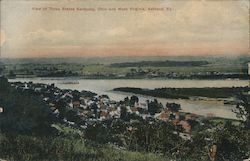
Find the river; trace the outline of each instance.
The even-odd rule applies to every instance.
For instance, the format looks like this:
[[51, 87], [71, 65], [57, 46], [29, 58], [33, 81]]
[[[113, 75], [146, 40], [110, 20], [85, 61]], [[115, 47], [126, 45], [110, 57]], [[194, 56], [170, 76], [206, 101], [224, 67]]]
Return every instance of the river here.
[[[17, 78], [8, 80], [11, 82], [21, 81], [19, 82], [27, 82], [31, 81], [34, 83], [39, 83], [50, 84], [55, 83], [56, 86], [62, 89], [83, 90], [91, 91], [100, 94], [106, 94], [113, 100], [119, 101], [123, 99], [127, 96], [133, 95], [129, 93], [117, 92], [111, 90], [118, 87], [131, 87], [146, 88], [150, 89], [166, 87], [182, 88], [203, 87], [235, 87], [246, 86], [249, 84], [247, 80], [168, 80], [138, 79], [106, 79], [102, 80], [98, 79], [66, 79], [67, 80], [78, 81], [80, 84], [63, 84], [65, 81], [65, 79], [50, 78], [49, 79], [37, 78]], [[167, 101], [168, 102], [173, 102], [181, 104], [182, 112], [188, 112], [206, 116], [215, 116], [219, 117], [235, 119], [235, 115], [231, 110], [236, 106], [232, 105], [225, 105], [222, 100], [190, 100], [176, 99], [172, 99], [156, 98], [165, 105]], [[144, 102], [148, 99], [154, 99], [154, 97], [146, 96], [139, 95], [140, 102]]]

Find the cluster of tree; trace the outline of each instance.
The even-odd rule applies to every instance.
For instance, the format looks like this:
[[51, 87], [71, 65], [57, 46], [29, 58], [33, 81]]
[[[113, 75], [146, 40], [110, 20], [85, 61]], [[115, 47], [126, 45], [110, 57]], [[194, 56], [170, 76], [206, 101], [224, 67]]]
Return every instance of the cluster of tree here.
[[126, 106], [131, 106], [132, 107], [136, 104], [134, 103], [138, 103], [139, 102], [139, 98], [136, 96], [135, 95], [131, 96], [129, 99], [129, 97], [125, 97], [123, 102], [122, 100], [120, 103], [125, 105]]
[[[21, 93], [12, 88], [6, 79], [0, 77], [0, 106], [4, 108], [4, 112], [0, 114], [0, 128], [1, 132], [0, 139], [0, 156], [16, 160], [36, 160], [40, 159], [57, 160], [90, 160], [99, 159], [105, 155], [97, 152], [99, 145], [103, 146], [109, 143], [113, 145], [120, 146], [129, 150], [143, 152], [161, 154], [164, 158], [180, 160], [214, 160], [218, 161], [227, 160], [242, 160], [250, 157], [250, 142], [249, 117], [249, 96], [240, 94], [236, 111], [237, 115], [242, 121], [240, 125], [234, 125], [229, 122], [222, 128], [218, 128], [214, 127], [213, 130], [207, 131], [207, 125], [199, 125], [196, 131], [192, 133], [191, 138], [186, 140], [181, 138], [179, 134], [183, 132], [182, 128], [167, 122], [150, 119], [142, 120], [131, 115], [129, 121], [124, 121], [124, 118], [128, 116], [125, 110], [125, 117], [121, 115], [121, 119], [112, 119], [101, 122], [89, 122], [85, 130], [81, 131], [85, 134], [77, 138], [70, 136], [60, 136], [60, 133], [51, 127], [52, 123], [58, 123], [50, 113], [48, 106], [45, 105], [40, 98], [26, 92]], [[61, 119], [65, 117], [79, 125], [82, 123], [77, 120], [75, 111], [65, 111], [65, 102], [58, 102], [56, 105], [60, 111]], [[158, 112], [162, 105], [155, 100], [148, 103], [150, 113]], [[138, 97], [134, 96], [124, 100], [123, 104], [132, 105], [139, 101]], [[165, 106], [173, 112], [180, 110], [179, 104], [169, 103]], [[84, 139], [94, 143], [90, 150], [84, 146]], [[127, 160], [123, 156], [122, 160]]]
[[131, 93], [138, 94], [146, 95], [155, 97], [168, 98], [178, 99], [179, 98], [184, 99], [188, 99], [189, 97], [184, 95], [168, 92], [164, 92], [157, 90], [144, 89], [140, 88], [125, 87], [122, 87], [113, 89], [115, 91], [127, 92]]
[[5, 65], [0, 62], [0, 74], [1, 76], [6, 68]]
[[[246, 80], [244, 79], [249, 79], [250, 77], [246, 71], [242, 71], [242, 73], [236, 73], [238, 74], [230, 73], [226, 73], [212, 74], [214, 73], [206, 74], [200, 74], [186, 75], [178, 76], [175, 78], [184, 79], [206, 79], [210, 80], [223, 79], [241, 79]], [[170, 78], [174, 78], [176, 77], [171, 77], [170, 75]]]
[[207, 65], [210, 63], [206, 61], [170, 61], [166, 60], [168, 61], [147, 61], [133, 62], [117, 63], [112, 64], [109, 66], [114, 67], [168, 67], [191, 66], [202, 66]]
[[82, 90], [81, 92], [81, 96], [86, 97], [93, 97], [97, 95], [96, 93], [89, 91]]
[[213, 88], [159, 88], [151, 90], [151, 89], [134, 88], [130, 87], [121, 87], [119, 88], [115, 88], [114, 91], [130, 92], [130, 93], [146, 95], [157, 97], [166, 98], [170, 98], [177, 99], [179, 98], [184, 99], [188, 99], [191, 97], [200, 97], [219, 98], [226, 98], [233, 97], [240, 93], [245, 92], [249, 92], [250, 90], [250, 88], [248, 87], [233, 87]]
[[44, 77], [63, 77], [74, 76], [78, 76], [79, 74], [75, 72], [73, 72], [70, 70], [59, 70], [57, 71], [49, 71], [40, 73], [36, 73], [37, 76]]
[[249, 95], [245, 95], [241, 93], [237, 96], [237, 105], [235, 109], [233, 109], [233, 112], [237, 114], [236, 115], [241, 121], [244, 127], [249, 130], [250, 128], [250, 97]]
[[173, 129], [174, 131], [176, 127], [169, 123], [159, 121], [147, 120], [138, 121], [131, 123], [125, 122], [121, 120], [117, 119], [112, 119], [114, 120], [109, 120], [102, 123], [98, 122], [92, 125], [88, 126], [85, 133], [85, 137], [90, 140], [99, 142], [100, 143], [106, 143], [110, 142], [116, 145], [122, 146], [127, 148], [131, 150], [139, 151], [156, 152], [160, 152], [169, 153], [174, 148], [178, 141], [181, 142], [182, 139], [176, 134], [173, 133]]
[[40, 98], [33, 95], [27, 92], [19, 92], [10, 86], [6, 78], [0, 78], [0, 105], [3, 109], [3, 113], [0, 113], [0, 131], [4, 132], [17, 133], [28, 133], [32, 131], [38, 131], [42, 133], [44, 132], [46, 133], [50, 127], [51, 122], [53, 122], [53, 118], [51, 117], [49, 107], [44, 104]]
[[159, 113], [163, 107], [163, 106], [160, 102], [159, 104], [157, 99], [152, 100], [154, 101], [149, 101], [148, 99], [147, 103], [148, 107], [148, 111], [150, 115], [155, 115], [155, 113]]
[[11, 78], [15, 78], [16, 76], [16, 75], [13, 70], [10, 70], [8, 74], [8, 77]]
[[[249, 157], [249, 146], [250, 132], [249, 130], [240, 128], [229, 123], [224, 129], [217, 129], [212, 132], [208, 132], [205, 128], [201, 128], [195, 133], [193, 135], [191, 140], [184, 140], [177, 134], [182, 131], [181, 127], [177, 127], [172, 124], [160, 121], [147, 120], [143, 120], [131, 123], [127, 123], [120, 120], [110, 120], [102, 123], [98, 123], [88, 126], [85, 132], [85, 137], [88, 139], [102, 144], [111, 143], [115, 145], [121, 146], [133, 151], [159, 153], [164, 155], [165, 157], [180, 160], [215, 160], [219, 161], [226, 160], [242, 160]], [[214, 156], [210, 157], [213, 146], [216, 146], [216, 151], [214, 151]]]

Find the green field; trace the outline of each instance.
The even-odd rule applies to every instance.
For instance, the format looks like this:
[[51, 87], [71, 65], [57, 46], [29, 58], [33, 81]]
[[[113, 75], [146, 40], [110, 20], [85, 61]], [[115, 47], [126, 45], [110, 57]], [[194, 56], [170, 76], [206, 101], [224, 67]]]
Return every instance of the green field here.
[[[205, 57], [195, 58], [197, 57], [181, 58], [162, 57], [156, 58], [139, 58], [102, 58], [92, 58], [86, 59], [82, 58], [76, 59], [43, 59], [39, 60], [35, 59], [28, 59], [22, 60], [16, 59], [14, 60], [10, 59], [6, 60], [4, 59], [0, 61], [0, 73], [1, 71], [6, 75], [14, 75], [18, 77], [64, 77], [75, 76], [87, 78], [143, 78], [150, 78], [154, 77], [159, 78], [189, 78], [206, 79], [210, 77], [195, 77], [201, 75], [209, 76], [210, 75], [220, 75], [215, 79], [236, 78], [242, 78], [246, 79], [247, 71], [247, 63], [250, 59], [248, 56], [244, 56], [242, 57], [235, 57], [231, 58], [225, 57]], [[224, 75], [231, 75], [234, 74], [237, 76], [228, 77]], [[197, 65], [197, 62], [207, 62], [205, 63], [201, 63]], [[183, 62], [187, 62], [186, 66]], [[125, 64], [133, 64], [130, 66]], [[146, 65], [143, 65], [144, 61]]]

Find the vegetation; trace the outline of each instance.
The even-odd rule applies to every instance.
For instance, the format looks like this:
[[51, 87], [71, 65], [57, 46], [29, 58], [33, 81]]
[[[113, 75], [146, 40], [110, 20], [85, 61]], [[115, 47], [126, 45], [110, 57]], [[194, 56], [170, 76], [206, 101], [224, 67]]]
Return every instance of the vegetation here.
[[86, 145], [85, 140], [78, 138], [67, 137], [57, 136], [40, 136], [18, 135], [8, 135], [0, 134], [0, 144], [1, 148], [0, 155], [5, 158], [9, 160], [28, 161], [50, 160], [57, 161], [57, 160], [74, 161], [82, 160], [87, 161], [118, 161], [116, 160], [125, 161], [153, 161], [157, 160], [162, 161], [166, 161], [167, 159], [163, 157], [150, 153], [144, 154], [146, 153], [132, 152], [125, 150], [118, 150], [111, 146], [107, 145]]
[[14, 89], [10, 87], [10, 85], [7, 81], [7, 79], [0, 78], [0, 107], [4, 107], [4, 113], [0, 114], [0, 132], [17, 133], [30, 133], [34, 132], [41, 133], [45, 133], [49, 132], [50, 126], [54, 119], [51, 117], [49, 108], [41, 101], [41, 99], [27, 92], [21, 93]]
[[236, 116], [241, 119], [244, 125], [247, 129], [250, 129], [250, 98], [245, 95], [241, 94], [238, 97], [238, 99], [236, 109], [232, 110], [236, 113]]
[[[10, 86], [6, 79], [0, 78], [0, 107], [3, 107], [4, 112], [0, 113], [0, 153], [1, 159], [24, 161], [45, 160], [59, 161], [63, 160], [106, 161], [152, 161], [156, 160], [163, 161], [173, 160], [184, 161], [188, 160], [193, 161], [208, 160], [225, 161], [223, 160], [236, 161], [245, 159], [250, 156], [250, 143], [246, 140], [250, 140], [250, 131], [248, 126], [249, 112], [248, 108], [249, 100], [241, 96], [239, 98], [240, 105], [235, 109], [241, 109], [240, 114], [246, 118], [240, 125], [234, 125], [230, 122], [220, 122], [215, 126], [207, 119], [201, 120], [202, 124], [194, 122], [191, 124], [194, 130], [190, 135], [191, 139], [184, 139], [178, 134], [183, 133], [184, 129], [169, 122], [152, 119], [141, 119], [133, 116], [126, 113], [126, 109], [124, 109], [124, 117], [120, 119], [112, 119], [104, 121], [98, 121], [90, 122], [86, 128], [81, 128], [77, 126], [70, 126], [64, 123], [60, 117], [56, 118], [52, 115], [47, 105], [42, 101], [40, 97], [33, 96], [29, 91], [19, 91]], [[155, 100], [150, 102], [149, 107], [152, 114], [163, 106]], [[133, 96], [129, 99], [125, 98], [124, 102], [131, 105], [138, 102], [138, 97]], [[177, 112], [181, 107], [177, 104], [167, 104], [167, 107], [173, 112]], [[57, 103], [58, 109], [64, 106], [62, 101]]]
[[140, 62], [132, 62], [116, 63], [112, 64], [109, 66], [116, 67], [147, 67], [173, 67], [183, 66], [187, 67], [192, 66], [201, 66], [210, 64], [206, 61], [142, 61]]
[[0, 71], [9, 76], [9, 78], [22, 77], [77, 77], [97, 79], [121, 79], [119, 78], [130, 79], [155, 78], [182, 79], [226, 79], [228, 78], [249, 79], [247, 72], [247, 62], [250, 58], [246, 55], [241, 57], [173, 57], [141, 58], [111, 58], [72, 58], [62, 59], [56, 58], [52, 59], [4, 59], [0, 60]]
[[215, 88], [159, 88], [151, 90], [149, 89], [136, 88], [126, 87], [122, 87], [113, 89], [115, 91], [127, 92], [137, 94], [139, 94], [151, 96], [165, 98], [180, 99], [178, 98], [185, 99], [189, 99], [192, 97], [199, 97], [218, 98], [227, 98], [234, 97], [238, 94], [243, 92], [247, 92], [250, 91], [250, 88], [248, 87], [235, 87], [229, 88], [231, 87]]

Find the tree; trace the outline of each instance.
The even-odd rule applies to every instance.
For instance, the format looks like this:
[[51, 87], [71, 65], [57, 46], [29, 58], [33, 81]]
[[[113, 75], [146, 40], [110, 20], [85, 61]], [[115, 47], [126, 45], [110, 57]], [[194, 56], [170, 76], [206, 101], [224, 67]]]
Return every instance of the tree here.
[[127, 109], [125, 105], [121, 105], [121, 112], [119, 113], [121, 113], [120, 117], [122, 120], [126, 120], [127, 118]]
[[16, 76], [16, 74], [12, 71], [14, 70], [10, 70], [8, 76], [12, 78], [15, 78]]
[[131, 95], [130, 101], [130, 105], [132, 106], [136, 105], [134, 104], [139, 102], [139, 98], [137, 96], [133, 95], [132, 97]]
[[235, 115], [242, 120], [243, 124], [244, 125], [246, 129], [250, 129], [250, 97], [249, 95], [241, 94], [240, 94], [237, 99], [237, 102], [236, 109], [233, 109], [233, 112], [237, 114]]
[[128, 106], [129, 104], [129, 98], [127, 96], [125, 99], [124, 97], [124, 102], [125, 106]]
[[222, 130], [218, 130], [212, 135], [213, 140], [217, 146], [216, 160], [220, 161], [221, 160], [242, 160], [248, 158], [249, 154], [249, 141], [246, 141], [250, 139], [250, 131], [248, 130], [243, 130], [242, 128], [235, 126], [231, 126], [230, 128], [226, 128]]
[[59, 111], [59, 117], [63, 119], [65, 117], [67, 110], [66, 108], [67, 104], [66, 102], [61, 99], [59, 100], [56, 102], [55, 101], [55, 106]]
[[4, 77], [0, 77], [0, 91], [2, 91], [10, 88], [8, 87], [10, 86], [8, 82], [8, 79]]
[[98, 112], [97, 114], [98, 107], [96, 103], [93, 103], [91, 106], [91, 107], [94, 111], [95, 117], [96, 120], [98, 117]]
[[103, 123], [99, 123], [97, 122], [92, 125], [88, 125], [86, 130], [85, 131], [85, 137], [90, 140], [100, 143], [106, 143], [110, 141], [111, 134], [110, 136], [109, 130], [105, 124]]
[[77, 120], [77, 112], [74, 110], [70, 110], [66, 112], [65, 115], [66, 119], [72, 122], [76, 122]]
[[181, 108], [180, 104], [172, 103], [167, 103], [166, 106], [171, 112], [179, 112], [177, 111], [181, 110]]
[[79, 91], [75, 90], [72, 92], [73, 97], [73, 101], [79, 101], [80, 97], [80, 93], [81, 94]]
[[0, 114], [0, 131], [8, 133], [32, 133], [30, 132], [39, 133], [45, 133], [50, 132], [51, 129], [50, 126], [53, 120], [49, 107], [38, 97], [26, 92], [19, 92], [15, 89], [11, 87], [6, 78], [0, 78], [0, 105], [4, 108], [4, 112]]
[[160, 112], [160, 111], [163, 107], [161, 103], [160, 102], [159, 104], [157, 99], [153, 99], [155, 100], [153, 101], [148, 102], [148, 113], [149, 111], [150, 115], [154, 115], [156, 112]]

